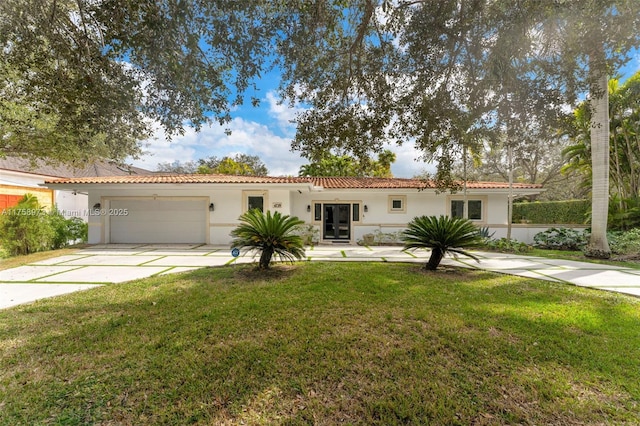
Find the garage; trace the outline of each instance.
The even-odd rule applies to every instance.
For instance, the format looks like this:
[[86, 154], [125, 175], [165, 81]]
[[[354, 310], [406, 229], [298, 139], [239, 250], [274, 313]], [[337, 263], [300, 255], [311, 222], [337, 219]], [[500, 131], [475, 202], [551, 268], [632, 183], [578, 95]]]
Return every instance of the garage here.
[[187, 198], [177, 197], [164, 199], [159, 197], [155, 199], [111, 199], [108, 210], [101, 213], [108, 214], [109, 226], [109, 242], [114, 243], [206, 243], [206, 238], [208, 211], [206, 198]]

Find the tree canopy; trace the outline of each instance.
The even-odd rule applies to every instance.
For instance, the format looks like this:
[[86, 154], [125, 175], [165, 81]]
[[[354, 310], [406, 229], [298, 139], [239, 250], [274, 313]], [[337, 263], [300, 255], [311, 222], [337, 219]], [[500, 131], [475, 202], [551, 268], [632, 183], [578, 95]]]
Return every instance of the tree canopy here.
[[299, 172], [299, 176], [323, 176], [327, 177], [338, 176], [378, 177], [392, 177], [391, 164], [396, 160], [396, 156], [391, 150], [385, 150], [378, 155], [378, 160], [372, 160], [368, 158], [359, 160], [347, 155], [326, 154], [322, 157], [310, 163], [301, 166]]
[[259, 74], [270, 55], [271, 38], [266, 32], [274, 27], [260, 25], [269, 9], [259, 2], [212, 2], [203, 0], [148, 2], [136, 0], [108, 0], [96, 2], [84, 0], [6, 0], [0, 3], [0, 96], [0, 154], [47, 159], [52, 161], [83, 162], [102, 157], [120, 159], [141, 154], [140, 140], [152, 134], [152, 122], [158, 122], [169, 135], [181, 132], [185, 125], [198, 127], [210, 121], [228, 122], [232, 108], [243, 101], [242, 94]]
[[217, 174], [240, 175], [263, 176], [268, 175], [268, 170], [266, 166], [258, 156], [239, 153], [232, 157], [228, 156], [220, 158], [213, 156], [195, 161], [189, 161], [185, 162], [175, 161], [172, 164], [167, 162], [158, 164], [157, 170], [161, 172], [185, 174]]

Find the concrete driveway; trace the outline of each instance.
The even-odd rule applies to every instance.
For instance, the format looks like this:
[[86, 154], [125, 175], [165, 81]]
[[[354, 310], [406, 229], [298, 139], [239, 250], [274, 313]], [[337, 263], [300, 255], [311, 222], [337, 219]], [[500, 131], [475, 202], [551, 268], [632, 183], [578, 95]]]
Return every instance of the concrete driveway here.
[[[0, 309], [54, 296], [87, 289], [106, 284], [113, 284], [153, 276], [187, 271], [203, 267], [227, 265], [233, 263], [248, 263], [258, 261], [253, 255], [245, 252], [234, 258], [229, 247], [198, 245], [178, 245], [160, 244], [132, 245], [114, 244], [110, 245], [98, 245], [79, 250], [75, 254], [61, 256], [6, 270], [0, 272]], [[482, 269], [522, 276], [614, 291], [640, 296], [640, 270], [581, 262], [547, 259], [528, 256], [485, 252], [473, 252], [482, 260], [478, 263], [466, 257], [444, 259], [443, 264]], [[307, 259], [313, 261], [350, 261], [427, 262], [429, 251], [405, 252], [399, 247], [319, 246], [306, 250]]]

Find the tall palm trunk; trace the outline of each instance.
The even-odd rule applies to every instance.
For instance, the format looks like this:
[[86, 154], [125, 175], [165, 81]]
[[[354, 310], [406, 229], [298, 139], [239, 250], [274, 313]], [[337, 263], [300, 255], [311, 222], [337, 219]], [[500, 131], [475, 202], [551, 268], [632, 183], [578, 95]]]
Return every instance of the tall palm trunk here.
[[[598, 76], [593, 85], [591, 104], [592, 111], [591, 120], [591, 144], [592, 166], [592, 203], [591, 236], [585, 254], [590, 257], [603, 258], [609, 258], [611, 254], [606, 234], [607, 228], [609, 192], [609, 130], [608, 79], [606, 71], [594, 65], [595, 61], [600, 64], [604, 62], [591, 60], [590, 72]], [[604, 56], [604, 52], [600, 51], [600, 55]]]

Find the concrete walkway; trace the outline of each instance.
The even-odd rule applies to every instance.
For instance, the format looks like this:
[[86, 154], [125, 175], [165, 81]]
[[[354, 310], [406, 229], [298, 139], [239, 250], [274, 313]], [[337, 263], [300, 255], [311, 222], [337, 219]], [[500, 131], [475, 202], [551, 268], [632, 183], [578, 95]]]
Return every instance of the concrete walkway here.
[[[61, 256], [6, 270], [0, 272], [0, 309], [54, 296], [87, 289], [106, 284], [118, 283], [146, 277], [187, 271], [203, 267], [256, 262], [257, 258], [245, 252], [234, 258], [229, 247], [198, 245], [173, 245], [163, 244], [131, 245], [116, 244], [112, 245], [98, 245], [80, 250], [74, 254]], [[473, 252], [481, 259], [480, 264], [466, 257], [444, 259], [442, 264], [483, 269], [503, 273], [613, 291], [640, 296], [640, 270], [590, 263], [550, 259], [519, 255], [484, 252]], [[430, 255], [427, 251], [406, 252], [399, 247], [320, 246], [306, 250], [307, 259], [313, 261], [359, 261], [414, 262], [425, 263]]]

